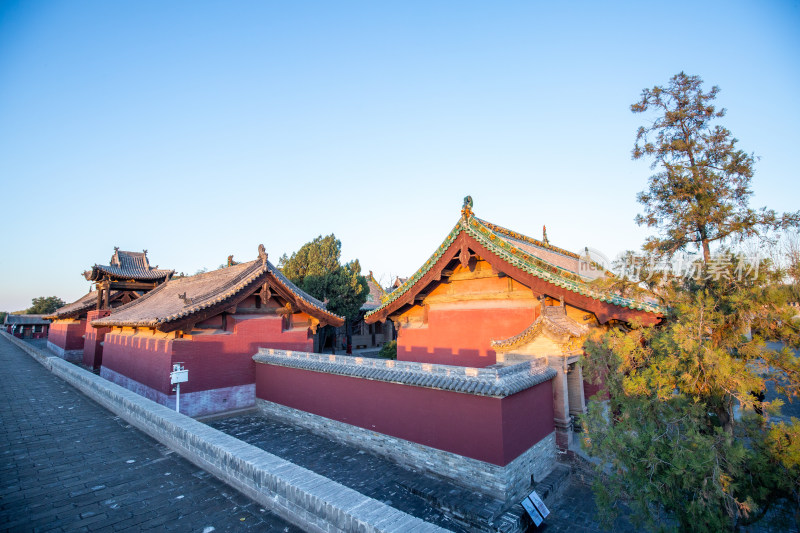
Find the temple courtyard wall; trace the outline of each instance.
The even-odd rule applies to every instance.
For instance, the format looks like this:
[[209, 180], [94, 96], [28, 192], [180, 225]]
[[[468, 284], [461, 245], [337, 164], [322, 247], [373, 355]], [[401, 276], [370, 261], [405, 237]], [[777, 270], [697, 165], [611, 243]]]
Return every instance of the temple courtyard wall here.
[[180, 337], [172, 333], [162, 333], [144, 328], [115, 328], [104, 335], [101, 376], [160, 404], [175, 408], [176, 395], [170, 382], [172, 364], [181, 363], [189, 370], [189, 382], [181, 384], [181, 412], [190, 416], [199, 416], [252, 407], [255, 402], [255, 364], [252, 359], [253, 354], [261, 347], [278, 347], [299, 350], [311, 350], [313, 341], [306, 329], [283, 330], [281, 318], [277, 316], [249, 315], [236, 315], [229, 318], [229, 331], [215, 330], [204, 330]]
[[534, 483], [544, 478], [555, 467], [556, 455], [553, 414], [552, 373], [548, 368], [533, 369], [526, 363], [501, 369], [482, 369], [286, 351], [262, 348], [256, 356], [256, 404], [266, 414], [384, 456], [408, 467], [432, 473], [472, 489], [506, 501], [521, 496]]
[[84, 337], [86, 326], [86, 319], [63, 319], [61, 320], [55, 320], [50, 324], [47, 341], [48, 349], [58, 356], [71, 362], [78, 362], [82, 361], [84, 348]]

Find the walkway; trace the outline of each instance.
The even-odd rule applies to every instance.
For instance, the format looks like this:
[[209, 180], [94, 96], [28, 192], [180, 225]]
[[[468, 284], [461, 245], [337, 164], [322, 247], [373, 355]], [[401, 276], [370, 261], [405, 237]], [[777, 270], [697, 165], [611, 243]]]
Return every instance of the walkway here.
[[7, 340], [0, 339], [0, 480], [0, 531], [138, 531], [150, 529], [194, 532], [237, 531], [296, 532], [300, 531], [129, 425], [93, 402], [52, 374]]

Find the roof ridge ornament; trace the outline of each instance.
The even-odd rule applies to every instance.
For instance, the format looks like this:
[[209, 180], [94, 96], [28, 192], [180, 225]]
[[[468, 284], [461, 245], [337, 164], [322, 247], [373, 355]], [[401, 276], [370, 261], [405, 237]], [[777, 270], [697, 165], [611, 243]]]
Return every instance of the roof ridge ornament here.
[[259, 244], [258, 249], [258, 255], [262, 262], [262, 266], [266, 266], [267, 264], [268, 258], [268, 254], [266, 253], [265, 248], [263, 244]]
[[461, 211], [462, 217], [465, 220], [469, 218], [473, 215], [472, 206], [473, 208], [473, 201], [472, 197], [468, 195], [464, 199], [462, 209]]
[[543, 241], [544, 243], [549, 245], [549, 242], [546, 231], [546, 225], [543, 225]]

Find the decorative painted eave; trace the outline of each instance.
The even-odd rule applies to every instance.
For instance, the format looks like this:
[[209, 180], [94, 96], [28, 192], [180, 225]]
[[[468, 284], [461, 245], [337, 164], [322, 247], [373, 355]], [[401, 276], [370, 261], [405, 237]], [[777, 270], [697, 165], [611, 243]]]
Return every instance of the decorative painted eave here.
[[[365, 315], [367, 322], [372, 322], [368, 319], [383, 311], [410, 291], [414, 290], [416, 285], [445, 254], [458, 237], [464, 233], [502, 260], [524, 272], [563, 289], [597, 301], [632, 310], [659, 315], [663, 315], [663, 310], [656, 305], [594, 290], [578, 275], [540, 259], [506, 241], [499, 236], [480, 219], [474, 216], [471, 197], [466, 197], [461, 218], [430, 258], [404, 283], [382, 299], [381, 306]], [[558, 251], [562, 250], [546, 243], [542, 243]], [[425, 287], [418, 287], [417, 293]], [[520, 234], [516, 234], [519, 238], [525, 237]]]
[[544, 328], [559, 337], [580, 338], [581, 336], [589, 333], [589, 328], [568, 318], [572, 323], [569, 328], [558, 323], [545, 315], [539, 315], [533, 323], [524, 330], [518, 334], [506, 339], [492, 340], [490, 343], [493, 349], [505, 351], [512, 350], [533, 341]]

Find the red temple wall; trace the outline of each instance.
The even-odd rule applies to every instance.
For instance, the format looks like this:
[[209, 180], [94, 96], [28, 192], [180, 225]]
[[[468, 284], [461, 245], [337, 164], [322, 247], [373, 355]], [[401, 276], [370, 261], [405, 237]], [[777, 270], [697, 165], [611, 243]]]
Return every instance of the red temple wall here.
[[83, 336], [85, 332], [86, 324], [86, 320], [82, 319], [79, 321], [69, 321], [55, 320], [50, 325], [48, 335], [48, 341], [65, 350], [83, 350], [84, 346], [84, 341]]
[[92, 368], [99, 368], [102, 363], [102, 353], [105, 334], [112, 330], [109, 328], [95, 328], [91, 326], [91, 321], [108, 316], [112, 310], [105, 309], [103, 310], [92, 310], [87, 313], [86, 326], [84, 335], [83, 358], [83, 364]]
[[494, 464], [504, 466], [523, 452], [554, 431], [553, 416], [552, 382], [548, 381], [504, 399], [485, 397], [374, 380], [370, 380], [265, 364], [256, 364], [256, 396], [262, 399], [370, 430]]
[[281, 331], [282, 319], [277, 317], [230, 315], [228, 319], [229, 332], [187, 335], [180, 339], [165, 338], [146, 332], [133, 334], [120, 332], [118, 328], [105, 335], [102, 366], [167, 395], [172, 394], [169, 378], [173, 363], [181, 362], [189, 372], [189, 381], [181, 385], [181, 392], [186, 393], [251, 384], [255, 383], [255, 369], [252, 357], [261, 346], [290, 350], [307, 351], [311, 350], [313, 339], [308, 337], [307, 329], [286, 331]]
[[512, 307], [458, 308], [450, 304], [441, 308], [433, 307], [429, 310], [427, 327], [401, 327], [398, 332], [398, 360], [473, 367], [485, 367], [496, 363], [496, 352], [491, 348], [490, 341], [511, 337], [526, 329], [535, 319], [538, 304], [531, 300], [529, 307]]

